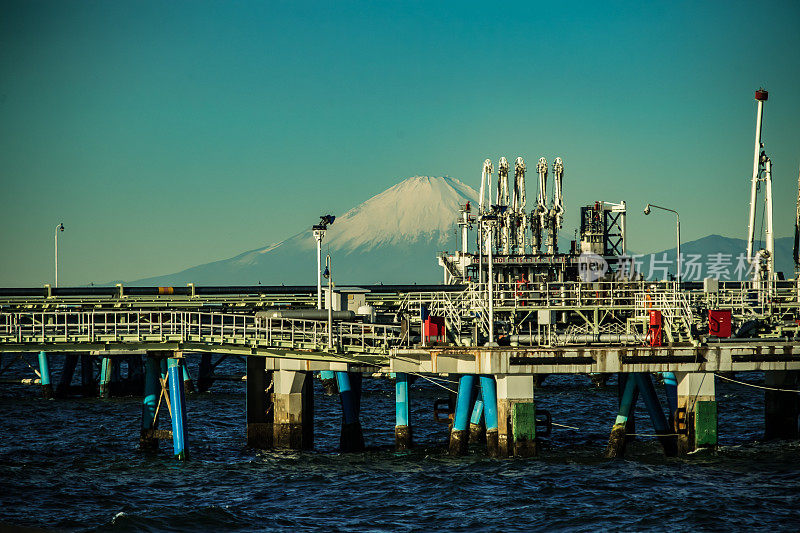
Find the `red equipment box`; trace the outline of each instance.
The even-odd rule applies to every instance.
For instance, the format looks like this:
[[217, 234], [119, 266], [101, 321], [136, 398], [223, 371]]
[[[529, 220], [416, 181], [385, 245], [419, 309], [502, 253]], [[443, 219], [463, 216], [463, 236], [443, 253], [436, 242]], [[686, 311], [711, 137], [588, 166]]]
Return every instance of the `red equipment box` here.
[[730, 310], [709, 310], [709, 335], [718, 337], [719, 338], [727, 338], [731, 336], [732, 327], [731, 312]]
[[445, 341], [445, 317], [429, 316], [424, 322], [424, 334], [427, 339], [432, 340], [438, 340]]

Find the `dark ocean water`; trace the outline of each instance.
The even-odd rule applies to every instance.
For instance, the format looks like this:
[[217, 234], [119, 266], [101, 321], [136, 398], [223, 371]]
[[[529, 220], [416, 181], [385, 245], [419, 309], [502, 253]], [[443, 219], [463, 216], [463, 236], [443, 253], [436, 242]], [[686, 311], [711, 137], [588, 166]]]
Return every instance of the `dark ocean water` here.
[[[448, 392], [419, 379], [411, 388], [416, 449], [406, 454], [393, 451], [394, 385], [389, 379], [365, 379], [361, 418], [368, 450], [362, 454], [338, 454], [340, 409], [337, 396], [324, 396], [320, 382], [315, 379], [315, 451], [302, 453], [254, 451], [245, 447], [245, 385], [217, 382], [209, 393], [187, 396], [190, 459], [183, 464], [171, 459], [171, 442], [162, 441], [159, 455], [149, 457], [137, 450], [141, 411], [139, 398], [41, 400], [38, 387], [3, 386], [0, 391], [0, 525], [79, 531], [212, 531], [217, 530], [346, 531], [671, 530], [729, 531], [745, 529], [800, 530], [800, 444], [794, 442], [763, 443], [763, 392], [717, 380], [720, 448], [680, 458], [664, 458], [659, 443], [645, 436], [630, 445], [624, 461], [601, 458], [615, 414], [616, 390], [614, 378], [605, 389], [597, 389], [584, 376], [550, 376], [537, 394], [537, 408], [551, 410], [554, 422], [574, 426], [580, 430], [557, 429], [541, 443], [539, 457], [529, 459], [491, 460], [481, 448], [473, 448], [467, 457], [451, 458], [446, 453], [447, 427], [433, 422], [432, 403]], [[639, 433], [653, 432], [644, 409], [636, 413]], [[757, 383], [759, 374], [738, 376]]]

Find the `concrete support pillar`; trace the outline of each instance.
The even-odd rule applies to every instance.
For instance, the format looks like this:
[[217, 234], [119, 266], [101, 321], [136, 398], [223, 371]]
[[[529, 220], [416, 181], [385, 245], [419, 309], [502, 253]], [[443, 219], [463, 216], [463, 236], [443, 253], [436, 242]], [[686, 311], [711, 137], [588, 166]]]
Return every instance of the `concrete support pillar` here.
[[336, 376], [334, 371], [320, 371], [320, 377], [324, 391], [326, 395], [331, 396], [337, 394], [338, 390]]
[[487, 452], [490, 457], [498, 457], [498, 410], [497, 385], [494, 376], [488, 375], [482, 375], [480, 378], [481, 396], [483, 404], [483, 411], [486, 430], [486, 436]]
[[623, 457], [627, 441], [628, 422], [634, 410], [637, 396], [637, 387], [636, 380], [631, 375], [620, 373], [619, 375], [618, 386], [620, 390], [618, 412], [612, 429], [607, 448], [605, 453], [605, 457], [610, 458]]
[[144, 395], [142, 409], [142, 421], [140, 437], [140, 447], [146, 451], [157, 451], [158, 447], [158, 440], [156, 433], [158, 423], [156, 411], [162, 388], [159, 380], [160, 376], [160, 358], [155, 355], [147, 354], [145, 365]]
[[498, 439], [498, 456], [505, 457], [513, 455], [524, 457], [536, 455], [535, 428], [535, 418], [534, 397], [534, 375], [496, 375], [497, 387]]
[[110, 356], [102, 357], [101, 364], [100, 387], [100, 398], [107, 398], [111, 397], [113, 369], [115, 362]]
[[64, 357], [64, 362], [56, 391], [56, 395], [59, 397], [65, 397], [69, 395], [71, 391], [71, 385], [79, 357], [79, 354], [73, 353], [67, 353]]
[[39, 371], [40, 375], [40, 381], [43, 397], [45, 399], [51, 399], [53, 396], [53, 388], [51, 382], [48, 357], [46, 352], [42, 351], [38, 354]]
[[[793, 392], [772, 391], [765, 390], [765, 440], [786, 439], [798, 439], [798, 414], [800, 410], [800, 394]], [[796, 371], [766, 371], [765, 376], [765, 386], [775, 388], [793, 390], [798, 390], [799, 378], [800, 373]]]
[[340, 443], [341, 451], [346, 453], [353, 452], [359, 452], [364, 450], [364, 442], [360, 419], [360, 403], [362, 375], [357, 372], [346, 372], [336, 371], [337, 384], [342, 408], [342, 425]]
[[696, 373], [676, 372], [677, 390], [676, 428], [678, 435], [678, 453], [684, 454], [702, 447], [715, 447], [717, 443], [717, 405], [715, 395], [714, 373]]
[[410, 407], [409, 384], [408, 374], [404, 373], [395, 373], [396, 403], [396, 416], [395, 437], [397, 450], [406, 450], [410, 448], [412, 444], [412, 432], [410, 424]]
[[274, 431], [274, 416], [272, 396], [273, 382], [273, 372], [266, 370], [266, 358], [258, 356], [248, 356], [246, 364], [247, 379], [246, 384], [246, 401], [247, 445], [252, 448], [263, 449], [269, 449], [273, 447]]
[[311, 449], [313, 445], [313, 413], [314, 409], [313, 396], [313, 379], [308, 371], [278, 370], [273, 372], [274, 393], [273, 398], [274, 420], [273, 443], [276, 448], [295, 449]]
[[187, 455], [187, 422], [186, 406], [183, 379], [183, 357], [170, 357], [168, 360], [168, 379], [170, 400], [173, 444], [173, 453], [174, 457], [180, 460], [185, 460]]
[[460, 377], [453, 423], [449, 443], [449, 453], [452, 455], [462, 455], [466, 453], [469, 440], [469, 436], [468, 429], [472, 407], [473, 396], [475, 381], [475, 376], [471, 374], [467, 374]]

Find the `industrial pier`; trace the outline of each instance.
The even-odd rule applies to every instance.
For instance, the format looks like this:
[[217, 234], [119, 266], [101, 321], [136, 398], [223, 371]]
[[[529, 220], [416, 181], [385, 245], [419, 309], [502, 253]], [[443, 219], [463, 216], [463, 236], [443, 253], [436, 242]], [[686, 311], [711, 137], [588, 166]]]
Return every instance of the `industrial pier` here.
[[[317, 285], [293, 287], [57, 287], [0, 289], [0, 382], [40, 386], [46, 399], [76, 393], [72, 383], [78, 370], [83, 395], [141, 394], [141, 448], [155, 452], [161, 439], [172, 440], [174, 457], [185, 460], [191, 452], [187, 436], [193, 420], [184, 398], [187, 392], [208, 390], [215, 379], [236, 379], [246, 383], [246, 443], [255, 448], [313, 448], [313, 374], [318, 373], [327, 390], [340, 396], [342, 411], [341, 450], [360, 451], [365, 445], [360, 422], [361, 382], [364, 376], [391, 376], [395, 391], [396, 445], [401, 451], [413, 445], [413, 422], [409, 416], [409, 382], [417, 377], [458, 376], [458, 393], [434, 406], [435, 414], [449, 422], [449, 453], [465, 454], [471, 431], [485, 439], [487, 454], [500, 457], [537, 455], [537, 438], [554, 424], [548, 412], [536, 409], [537, 382], [548, 374], [586, 374], [601, 385], [610, 374], [618, 374], [619, 400], [617, 412], [608, 413], [609, 440], [604, 452], [609, 458], [624, 455], [631, 414], [639, 400], [647, 407], [654, 434], [669, 456], [718, 445], [715, 379], [731, 379], [732, 372], [764, 372], [765, 438], [798, 438], [800, 354], [800, 284], [775, 271], [771, 189], [772, 167], [761, 140], [762, 114], [767, 92], [757, 91], [757, 125], [747, 250], [747, 280], [728, 282], [710, 278], [697, 282], [682, 281], [679, 259], [676, 280], [646, 281], [626, 255], [626, 204], [597, 201], [580, 207], [579, 237], [560, 252], [558, 235], [565, 211], [561, 188], [566, 168], [561, 158], [537, 160], [538, 192], [534, 209], [526, 213], [525, 160], [516, 158], [513, 179], [507, 159], [500, 158], [496, 183], [491, 159], [483, 162], [479, 205], [464, 204], [455, 223], [461, 228], [461, 250], [437, 256], [444, 273], [442, 286], [334, 286], [334, 258], [326, 258], [323, 278], [322, 242], [335, 217], [326, 214], [312, 229], [317, 245]], [[756, 251], [755, 218], [759, 191], [764, 192], [765, 248]], [[218, 376], [213, 370], [224, 358], [241, 358], [241, 376]], [[190, 377], [185, 361], [197, 357], [199, 374]], [[655, 375], [664, 381], [666, 405], [660, 403]], [[554, 187], [548, 204], [547, 177], [552, 171]], [[27, 366], [28, 378], [6, 377]], [[800, 233], [800, 196], [794, 232]], [[54, 366], [60, 367], [58, 384], [52, 381]], [[159, 427], [159, 420], [170, 419], [170, 430]]]

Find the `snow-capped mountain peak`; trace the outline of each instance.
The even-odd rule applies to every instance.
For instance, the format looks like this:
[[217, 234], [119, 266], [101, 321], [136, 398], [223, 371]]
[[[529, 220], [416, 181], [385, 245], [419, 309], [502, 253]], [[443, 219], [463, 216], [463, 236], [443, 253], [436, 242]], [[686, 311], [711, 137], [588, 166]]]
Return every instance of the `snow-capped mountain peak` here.
[[431, 240], [442, 243], [456, 221], [459, 207], [469, 201], [475, 203], [478, 195], [475, 190], [454, 178], [416, 176], [407, 179], [376, 195], [338, 217], [328, 231], [326, 239], [332, 249], [351, 251], [359, 249], [365, 251], [380, 245], [409, 244], [422, 240]]

